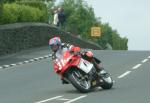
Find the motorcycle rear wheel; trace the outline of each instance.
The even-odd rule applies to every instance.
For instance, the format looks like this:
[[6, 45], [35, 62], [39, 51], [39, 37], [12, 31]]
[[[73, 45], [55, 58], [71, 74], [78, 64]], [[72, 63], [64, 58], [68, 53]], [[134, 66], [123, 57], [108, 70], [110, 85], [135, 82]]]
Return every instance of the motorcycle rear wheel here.
[[113, 81], [109, 73], [106, 72], [106, 73], [102, 75], [100, 79], [102, 79], [103, 83], [104, 84], [100, 85], [103, 89], [111, 89], [113, 85]]

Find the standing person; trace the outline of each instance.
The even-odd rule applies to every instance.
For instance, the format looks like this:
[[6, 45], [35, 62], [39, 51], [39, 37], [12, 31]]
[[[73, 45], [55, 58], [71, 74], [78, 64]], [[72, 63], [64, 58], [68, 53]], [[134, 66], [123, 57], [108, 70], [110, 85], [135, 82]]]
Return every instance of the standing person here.
[[58, 26], [58, 21], [59, 23], [58, 16], [58, 11], [56, 10], [54, 11], [54, 15], [53, 24], [56, 26]]
[[59, 7], [61, 8], [58, 8], [58, 21], [59, 19], [58, 25], [61, 29], [65, 29], [65, 24], [66, 18], [63, 8]]

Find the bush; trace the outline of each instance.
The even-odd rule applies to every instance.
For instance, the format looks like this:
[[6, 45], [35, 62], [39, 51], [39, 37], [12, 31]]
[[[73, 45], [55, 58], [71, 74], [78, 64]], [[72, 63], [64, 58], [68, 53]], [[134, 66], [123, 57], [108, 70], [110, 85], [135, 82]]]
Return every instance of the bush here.
[[42, 17], [46, 15], [46, 12], [43, 11], [38, 8], [31, 7], [26, 5], [21, 5], [14, 3], [12, 4], [4, 4], [3, 7], [3, 12], [2, 16], [0, 20], [0, 24], [14, 23], [19, 22], [44, 22], [46, 18]]
[[25, 0], [27, 1], [16, 1], [16, 3], [20, 5], [24, 5], [32, 7], [39, 8], [41, 11], [41, 9], [45, 9], [46, 11], [46, 7], [44, 3], [39, 1], [40, 2], [36, 1], [29, 1]]
[[[17, 4], [25, 6], [23, 5], [32, 7], [37, 8], [42, 11], [42, 14], [39, 20], [39, 21], [43, 22], [47, 22], [48, 16], [46, 5], [45, 6], [44, 2], [40, 1], [31, 1], [25, 0], [27, 1], [22, 0], [18, 1], [20, 0], [16, 1]], [[31, 9], [31, 11], [32, 11], [32, 10]]]
[[35, 8], [28, 6], [22, 5], [22, 6], [19, 11], [20, 16], [19, 14], [18, 18], [19, 16], [18, 21], [19, 22], [29, 22], [36, 21], [40, 21], [43, 14], [43, 12], [37, 8]]

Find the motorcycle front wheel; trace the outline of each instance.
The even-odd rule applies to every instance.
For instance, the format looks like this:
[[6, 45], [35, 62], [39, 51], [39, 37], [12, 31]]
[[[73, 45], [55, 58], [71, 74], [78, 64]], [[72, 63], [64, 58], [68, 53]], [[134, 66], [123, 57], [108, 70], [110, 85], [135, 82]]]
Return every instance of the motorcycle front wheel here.
[[77, 69], [74, 69], [68, 73], [68, 79], [74, 87], [78, 90], [83, 93], [86, 93], [91, 91], [91, 84], [89, 80], [85, 77], [81, 71]]

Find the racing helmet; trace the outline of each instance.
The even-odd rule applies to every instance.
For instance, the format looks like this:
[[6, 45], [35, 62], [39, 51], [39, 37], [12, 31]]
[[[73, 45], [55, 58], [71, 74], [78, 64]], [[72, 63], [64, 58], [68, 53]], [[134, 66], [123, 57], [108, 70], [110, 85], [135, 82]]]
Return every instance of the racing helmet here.
[[49, 45], [53, 51], [57, 51], [61, 45], [61, 42], [60, 37], [54, 37], [49, 40]]

